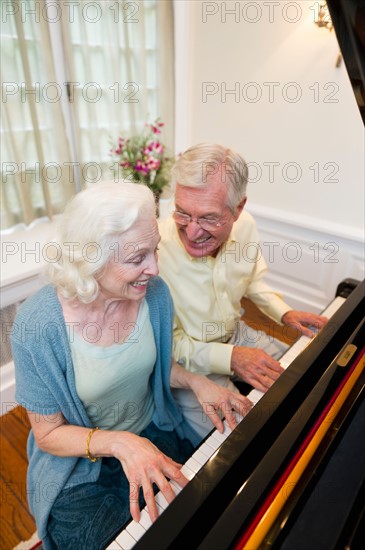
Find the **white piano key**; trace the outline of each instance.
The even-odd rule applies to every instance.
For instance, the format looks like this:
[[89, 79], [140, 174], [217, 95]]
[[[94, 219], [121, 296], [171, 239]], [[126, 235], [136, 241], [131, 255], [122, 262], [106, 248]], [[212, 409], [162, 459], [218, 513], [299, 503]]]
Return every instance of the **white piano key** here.
[[105, 550], [120, 550], [121, 548], [119, 544], [114, 540], [114, 541], [105, 548]]
[[122, 549], [123, 550], [131, 550], [137, 541], [125, 530], [123, 530], [118, 536], [115, 540], [119, 544]]
[[322, 315], [328, 318], [330, 318], [339, 308], [345, 301], [346, 299], [343, 297], [337, 296], [327, 307], [321, 314]]
[[131, 521], [126, 528], [127, 532], [136, 540], [139, 540], [146, 531], [146, 530], [140, 523], [139, 521], [138, 523], [135, 521]]
[[226, 439], [228, 434], [224, 433], [221, 433], [216, 430], [213, 432], [212, 432], [211, 436], [215, 438], [219, 443], [219, 444], [223, 443]]
[[[189, 482], [195, 475], [195, 473], [191, 470], [185, 464], [180, 470], [183, 474], [188, 480]], [[183, 488], [183, 487], [178, 484], [175, 480], [170, 480], [170, 484], [176, 496]]]
[[200, 469], [201, 468], [201, 464], [195, 460], [193, 456], [191, 457], [190, 457], [186, 463], [186, 466], [190, 469], [196, 474]]
[[213, 451], [214, 453], [220, 445], [220, 444], [217, 439], [215, 439], [211, 434], [207, 439], [205, 443], [210, 446]]
[[152, 521], [145, 507], [141, 512], [140, 520], [139, 522], [144, 529], [146, 530], [152, 525]]
[[163, 510], [166, 509], [169, 504], [162, 492], [161, 491], [155, 495], [155, 500], [157, 503]]
[[[159, 515], [163, 512], [163, 509], [160, 505], [156, 499], [155, 500], [157, 508], [157, 511]], [[146, 505], [144, 509], [148, 512], [148, 506]]]
[[247, 396], [254, 404], [255, 405], [256, 405], [258, 401], [262, 398], [264, 394], [262, 391], [256, 389], [252, 389]]
[[279, 360], [280, 363], [283, 368], [287, 368], [294, 360], [308, 345], [312, 340], [312, 339], [306, 336], [301, 336], [289, 349]]
[[212, 449], [205, 441], [199, 448], [200, 450], [207, 458], [208, 459], [211, 457], [214, 451]]
[[196, 474], [200, 470], [201, 466], [201, 464], [195, 460], [195, 459], [192, 455], [186, 463], [186, 466]]
[[195, 472], [185, 463], [180, 470], [187, 479], [190, 480], [195, 476]]
[[194, 452], [193, 457], [200, 465], [201, 466], [202, 466], [206, 463], [208, 459], [205, 454], [200, 451], [200, 449], [199, 449]]
[[223, 435], [226, 435], [226, 438], [232, 431], [228, 424], [226, 420], [223, 421], [224, 429]]
[[178, 485], [175, 481], [170, 481], [170, 484], [175, 494], [176, 495], [180, 493], [182, 489], [182, 487]]

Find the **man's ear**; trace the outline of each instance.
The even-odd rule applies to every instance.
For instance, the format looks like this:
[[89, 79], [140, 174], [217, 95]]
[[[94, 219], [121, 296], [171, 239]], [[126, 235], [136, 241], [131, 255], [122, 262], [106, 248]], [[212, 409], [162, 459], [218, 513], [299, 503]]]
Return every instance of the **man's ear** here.
[[235, 209], [234, 216], [234, 221], [236, 221], [239, 217], [245, 206], [247, 199], [246, 195], [237, 206]]

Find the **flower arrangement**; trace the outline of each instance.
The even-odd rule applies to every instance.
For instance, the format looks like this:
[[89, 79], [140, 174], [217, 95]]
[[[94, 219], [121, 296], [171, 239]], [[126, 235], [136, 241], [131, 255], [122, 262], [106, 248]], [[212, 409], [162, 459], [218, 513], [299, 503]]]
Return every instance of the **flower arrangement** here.
[[165, 155], [166, 148], [158, 138], [164, 123], [157, 119], [151, 124], [146, 123], [144, 133], [129, 138], [119, 137], [117, 144], [111, 150], [111, 154], [118, 164], [118, 167], [122, 177], [131, 181], [140, 182], [148, 186], [154, 193], [157, 199], [159, 197], [164, 187], [169, 183], [170, 177], [170, 171], [173, 161], [172, 157]]

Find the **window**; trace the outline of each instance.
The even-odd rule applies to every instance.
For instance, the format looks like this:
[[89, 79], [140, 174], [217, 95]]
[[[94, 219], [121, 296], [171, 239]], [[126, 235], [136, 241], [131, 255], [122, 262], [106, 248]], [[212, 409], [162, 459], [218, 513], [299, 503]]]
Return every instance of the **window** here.
[[10, 1], [4, 0], [1, 5], [2, 13], [2, 93], [1, 158], [2, 229], [12, 228], [18, 224], [28, 224], [43, 216], [50, 218], [61, 209], [71, 195], [87, 184], [113, 175], [113, 166], [108, 150], [121, 132], [126, 135], [141, 130], [144, 123], [159, 117], [166, 123], [165, 141], [172, 150], [173, 120], [173, 24], [172, 1], [78, 1], [30, 0]]

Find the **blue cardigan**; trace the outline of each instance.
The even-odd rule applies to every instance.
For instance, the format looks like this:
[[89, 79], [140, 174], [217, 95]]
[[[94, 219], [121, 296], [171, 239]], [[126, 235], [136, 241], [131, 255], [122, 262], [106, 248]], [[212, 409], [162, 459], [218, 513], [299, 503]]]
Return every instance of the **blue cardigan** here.
[[[16, 401], [29, 411], [45, 415], [51, 415], [61, 411], [68, 423], [86, 427], [92, 427], [83, 405], [76, 392], [73, 366], [66, 325], [61, 306], [54, 287], [47, 285], [23, 303], [18, 312], [13, 328], [12, 343], [16, 377]], [[101, 461], [93, 463], [86, 458], [70, 457], [60, 457], [44, 452], [37, 447], [32, 431], [30, 431], [27, 448], [29, 463], [27, 475], [27, 487], [29, 507], [35, 518], [39, 535], [46, 550], [52, 550], [54, 546], [47, 535], [47, 524], [51, 508], [57, 497], [63, 489], [83, 483], [97, 481], [100, 472]], [[181, 438], [188, 438], [195, 447], [201, 439], [184, 419], [173, 398], [170, 389], [170, 375], [172, 340], [173, 306], [171, 297], [167, 286], [161, 278], [155, 277], [149, 283], [146, 296], [157, 349], [157, 358], [151, 381], [155, 404], [154, 422], [160, 429], [168, 431], [175, 430]]]

